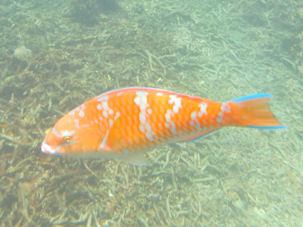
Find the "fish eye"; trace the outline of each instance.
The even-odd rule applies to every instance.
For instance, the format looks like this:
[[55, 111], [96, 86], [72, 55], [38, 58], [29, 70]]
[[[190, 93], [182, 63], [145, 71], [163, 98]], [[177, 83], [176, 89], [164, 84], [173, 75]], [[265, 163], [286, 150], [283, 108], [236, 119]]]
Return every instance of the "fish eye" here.
[[63, 142], [66, 143], [72, 142], [71, 141], [71, 137], [69, 136], [67, 136], [63, 138]]
[[63, 137], [63, 141], [60, 143], [63, 145], [70, 145], [75, 143], [74, 139], [76, 138], [74, 137], [68, 136], [64, 136], [66, 137]]

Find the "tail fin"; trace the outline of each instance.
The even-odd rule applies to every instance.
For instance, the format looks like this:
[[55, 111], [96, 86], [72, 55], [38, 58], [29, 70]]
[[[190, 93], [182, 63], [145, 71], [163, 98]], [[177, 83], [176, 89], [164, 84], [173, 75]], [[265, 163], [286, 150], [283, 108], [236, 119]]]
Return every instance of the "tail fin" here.
[[250, 95], [238, 98], [231, 100], [235, 109], [235, 112], [237, 116], [235, 120], [236, 121], [236, 125], [262, 129], [281, 129], [286, 127], [280, 124], [276, 119], [270, 109], [268, 103], [269, 100], [272, 96], [268, 94], [253, 94], [255, 95]]

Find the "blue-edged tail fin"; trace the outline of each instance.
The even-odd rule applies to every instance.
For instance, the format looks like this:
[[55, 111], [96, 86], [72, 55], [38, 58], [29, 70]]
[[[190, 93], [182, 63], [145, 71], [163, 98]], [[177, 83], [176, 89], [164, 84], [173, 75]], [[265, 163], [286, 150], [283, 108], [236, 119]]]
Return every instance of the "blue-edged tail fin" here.
[[268, 104], [269, 100], [272, 96], [268, 94], [253, 94], [255, 95], [250, 95], [230, 100], [232, 105], [232, 113], [235, 117], [235, 125], [240, 126], [244, 126], [261, 129], [281, 129], [286, 127], [281, 124], [275, 117], [271, 111]]

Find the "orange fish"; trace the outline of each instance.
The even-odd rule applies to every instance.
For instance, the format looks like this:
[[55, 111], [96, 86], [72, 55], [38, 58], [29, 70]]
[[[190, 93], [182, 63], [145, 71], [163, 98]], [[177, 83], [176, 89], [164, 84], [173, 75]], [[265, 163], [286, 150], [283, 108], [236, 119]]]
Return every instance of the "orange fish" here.
[[42, 152], [52, 154], [108, 154], [128, 156], [132, 154], [137, 154], [146, 149], [163, 143], [185, 141], [195, 139], [214, 131], [224, 126], [238, 126], [265, 129], [278, 129], [285, 128], [275, 118], [269, 109], [268, 102], [271, 95], [265, 94], [256, 94], [234, 99], [224, 102], [215, 102], [207, 99], [185, 95], [166, 90], [140, 87], [132, 87], [128, 88], [118, 89], [107, 92], [89, 100], [71, 111], [62, 117], [49, 132], [46, 136], [41, 147]]

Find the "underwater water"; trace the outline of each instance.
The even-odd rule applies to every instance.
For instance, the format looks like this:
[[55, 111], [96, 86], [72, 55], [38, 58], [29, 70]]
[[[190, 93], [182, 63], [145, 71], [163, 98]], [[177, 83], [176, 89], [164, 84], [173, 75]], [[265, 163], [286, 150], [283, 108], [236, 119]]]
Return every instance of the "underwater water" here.
[[[32, 0], [22, 1], [0, 0], [0, 7], [0, 222], [2, 226], [264, 226], [302, 226], [303, 220], [303, 96], [303, 1], [254, 0], [250, 1], [222, 0], [115, 0], [66, 0], [42, 1]], [[271, 108], [276, 116], [287, 128], [282, 130], [261, 130], [245, 128], [223, 128], [213, 135], [203, 139], [185, 143], [167, 144], [147, 151], [148, 165], [137, 166], [115, 160], [89, 159], [80, 159], [42, 154], [40, 147], [47, 130], [65, 113], [88, 99], [111, 89], [131, 86], [142, 86], [160, 88], [219, 101], [223, 101], [254, 93], [272, 93]]]

